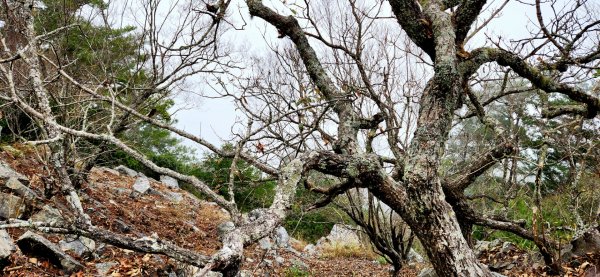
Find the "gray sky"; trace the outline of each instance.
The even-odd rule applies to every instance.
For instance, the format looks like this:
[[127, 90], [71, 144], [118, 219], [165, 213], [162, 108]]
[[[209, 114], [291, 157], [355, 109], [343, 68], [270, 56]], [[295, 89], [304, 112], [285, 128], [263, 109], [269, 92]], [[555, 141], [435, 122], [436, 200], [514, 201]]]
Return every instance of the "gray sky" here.
[[[200, 100], [196, 98], [192, 101], [187, 97], [176, 97], [178, 111], [176, 117], [178, 121], [177, 126], [187, 131], [201, 136], [213, 144], [220, 145], [226, 140], [231, 139], [232, 130], [236, 122], [243, 121], [243, 115], [236, 111], [233, 102], [229, 99], [206, 99]], [[535, 8], [513, 0], [506, 5], [499, 18], [494, 20], [481, 32], [470, 41], [466, 49], [472, 49], [484, 44], [486, 35], [492, 37], [500, 36], [504, 39], [516, 39], [525, 37], [528, 33], [525, 26], [531, 26], [531, 19], [535, 19]], [[234, 3], [230, 8], [230, 14], [239, 17], [239, 8], [248, 24], [243, 31], [230, 31], [231, 41], [237, 46], [243, 46], [248, 53], [257, 53], [268, 51], [261, 33], [266, 30], [266, 38], [272, 38], [271, 42], [280, 43], [284, 40], [277, 40], [274, 28], [265, 24], [261, 19], [255, 18], [250, 20], [245, 6]], [[185, 141], [185, 144], [197, 149], [199, 155], [203, 155], [204, 149], [193, 142]], [[505, 0], [490, 1], [492, 7], [499, 7]], [[489, 11], [479, 18], [483, 20], [489, 16]], [[275, 3], [278, 1], [264, 1]], [[191, 108], [190, 103], [194, 103]]]

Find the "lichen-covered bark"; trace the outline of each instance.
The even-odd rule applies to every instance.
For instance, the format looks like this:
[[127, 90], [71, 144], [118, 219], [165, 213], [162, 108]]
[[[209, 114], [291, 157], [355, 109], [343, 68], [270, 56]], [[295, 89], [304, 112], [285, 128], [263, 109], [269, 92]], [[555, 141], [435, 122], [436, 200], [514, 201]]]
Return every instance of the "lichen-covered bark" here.
[[[38, 47], [38, 40], [34, 28], [34, 19], [32, 13], [35, 5], [32, 3], [18, 7], [23, 10], [22, 14], [26, 16], [25, 20], [26, 24], [24, 31], [29, 43], [27, 47], [19, 54], [28, 67], [28, 72], [32, 87], [37, 98], [40, 111], [48, 120], [54, 122], [54, 118], [49, 101], [49, 94], [45, 87], [42, 75], [41, 66], [37, 55]], [[64, 159], [64, 151], [62, 143], [62, 134], [55, 126], [47, 121], [42, 123], [42, 129], [47, 137], [50, 150], [49, 160], [58, 177], [61, 190], [70, 204], [72, 209], [79, 215], [78, 219], [82, 224], [91, 225], [90, 217], [84, 211], [81, 204], [80, 199], [75, 190], [66, 169]], [[12, 98], [17, 97], [16, 93], [13, 93]]]
[[433, 34], [431, 28], [431, 22], [423, 12], [418, 2], [414, 0], [389, 0], [393, 12], [398, 22], [406, 32], [413, 42], [426, 52], [430, 56], [433, 61], [436, 55], [433, 39]]
[[435, 74], [421, 97], [417, 128], [414, 138], [402, 163], [404, 179], [399, 183], [386, 175], [377, 159], [373, 159], [359, 150], [356, 143], [358, 127], [356, 114], [348, 103], [334, 98], [344, 96], [335, 90], [301, 28], [293, 17], [285, 17], [264, 6], [260, 1], [247, 0], [251, 14], [266, 20], [293, 41], [311, 78], [329, 100], [338, 100], [334, 109], [340, 119], [338, 127], [338, 140], [335, 151], [341, 155], [322, 153], [306, 163], [306, 167], [351, 180], [355, 186], [367, 187], [380, 199], [401, 215], [422, 242], [432, 263], [440, 276], [489, 276], [490, 272], [478, 262], [463, 235], [452, 208], [445, 200], [438, 171], [439, 165], [451, 125], [453, 112], [460, 103], [462, 92], [460, 75], [457, 68], [455, 36], [451, 16], [444, 11], [442, 4], [434, 0], [423, 10], [414, 0], [389, 1], [398, 20], [411, 38], [435, 60]]

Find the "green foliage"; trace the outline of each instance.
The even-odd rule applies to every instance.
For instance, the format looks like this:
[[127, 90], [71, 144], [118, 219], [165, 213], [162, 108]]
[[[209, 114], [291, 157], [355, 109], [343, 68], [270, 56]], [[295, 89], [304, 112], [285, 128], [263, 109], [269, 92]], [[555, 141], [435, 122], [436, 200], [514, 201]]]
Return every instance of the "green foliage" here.
[[[117, 78], [122, 78], [130, 75], [132, 65], [137, 63], [143, 56], [138, 43], [139, 38], [132, 34], [134, 27], [117, 28], [95, 25], [87, 19], [76, 15], [78, 10], [85, 6], [96, 9], [107, 9], [107, 4], [100, 0], [86, 0], [82, 1], [68, 0], [43, 0], [43, 4], [47, 8], [41, 9], [37, 17], [36, 28], [38, 33], [46, 33], [65, 26], [76, 25], [61, 32], [53, 38], [54, 49], [57, 49], [61, 59], [76, 62], [65, 69], [73, 68], [72, 73], [79, 77], [84, 77], [86, 73], [108, 72]], [[140, 76], [145, 80], [145, 76]]]
[[[257, 208], [263, 208], [271, 205], [275, 191], [276, 181], [263, 181], [261, 177], [261, 173], [255, 168], [242, 160], [238, 160], [236, 166], [236, 172], [234, 175], [234, 196], [239, 207], [242, 212], [247, 212]], [[230, 178], [230, 172], [233, 161], [233, 158], [224, 158], [214, 154], [208, 154], [202, 161], [199, 166], [191, 170], [189, 173], [195, 176], [210, 186], [213, 190], [217, 191], [225, 197], [229, 197], [228, 189], [228, 185]], [[225, 144], [222, 148], [227, 151], [233, 150], [233, 145], [229, 144]]]
[[[541, 204], [541, 209], [543, 221], [545, 226], [544, 228], [556, 226], [573, 226], [575, 223], [573, 219], [571, 208], [569, 206], [568, 195], [560, 193], [553, 193], [543, 197]], [[532, 207], [533, 199], [527, 193], [521, 192], [513, 199], [509, 200], [507, 214], [508, 219], [513, 220], [525, 220], [525, 228], [532, 229], [533, 215]], [[490, 240], [499, 239], [512, 242], [518, 246], [525, 249], [535, 249], [536, 247], [533, 242], [522, 238], [509, 232], [492, 230], [479, 226], [475, 226], [473, 232], [473, 237], [478, 240]], [[501, 206], [496, 203], [492, 204], [482, 201], [478, 200], [473, 203], [477, 207], [484, 207], [483, 210], [501, 210]], [[563, 231], [553, 231], [551, 234], [553, 239], [566, 242], [570, 239], [572, 235]], [[485, 193], [494, 197], [499, 197], [499, 194], [491, 191], [497, 190], [493, 188]], [[498, 183], [486, 183], [487, 188], [501, 185]]]
[[[351, 223], [352, 221], [348, 216], [333, 205], [331, 205], [307, 212], [302, 211], [304, 208], [311, 205], [317, 201], [321, 196], [307, 190], [303, 187], [298, 187], [296, 194], [296, 200], [288, 216], [284, 221], [284, 225], [291, 235], [295, 237], [311, 243], [315, 243], [320, 238], [328, 235], [335, 223]], [[319, 186], [323, 186], [326, 184], [320, 183]]]
[[300, 277], [311, 276], [310, 272], [304, 270], [295, 265], [294, 265], [290, 267], [285, 271], [285, 276], [288, 277]]
[[334, 208], [327, 207], [304, 214], [301, 211], [295, 204], [295, 206], [286, 219], [284, 225], [287, 230], [291, 230], [291, 235], [302, 239], [308, 242], [314, 243], [320, 238], [327, 235], [331, 230], [337, 219], [328, 212]]
[[[122, 138], [128, 143], [133, 146], [150, 160], [159, 166], [168, 168], [184, 173], [190, 171], [191, 166], [195, 160], [193, 149], [182, 145], [180, 140], [172, 136], [169, 131], [152, 126], [147, 124], [143, 124], [137, 128], [129, 130], [123, 134]], [[121, 150], [117, 150], [100, 160], [105, 163], [112, 165], [123, 164], [135, 170], [142, 172], [148, 176], [157, 177], [155, 173], [149, 170], [138, 161]]]
[[385, 257], [381, 256], [379, 256], [376, 260], [379, 265], [384, 265], [388, 264], [388, 263]]

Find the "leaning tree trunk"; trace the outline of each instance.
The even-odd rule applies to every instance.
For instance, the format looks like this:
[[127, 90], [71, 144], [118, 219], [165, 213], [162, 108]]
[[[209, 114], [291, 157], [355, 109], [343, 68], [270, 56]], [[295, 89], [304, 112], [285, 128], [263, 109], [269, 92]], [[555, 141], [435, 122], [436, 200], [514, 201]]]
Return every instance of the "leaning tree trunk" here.
[[418, 187], [422, 188], [428, 185], [430, 189], [407, 189], [404, 194], [390, 178], [372, 189], [375, 195], [401, 215], [422, 243], [429, 259], [439, 276], [490, 276], [490, 271], [483, 265], [479, 263], [474, 253], [464, 237], [452, 207], [445, 201], [444, 194], [438, 182], [431, 182]]
[[444, 199], [439, 197], [440, 193], [434, 193], [430, 194], [421, 194], [421, 198], [414, 202], [414, 208], [421, 209], [426, 212], [417, 214], [411, 225], [426, 250], [432, 264], [438, 273], [442, 273], [445, 276], [486, 276], [490, 273], [480, 264], [479, 264], [475, 255], [464, 236], [452, 208]]

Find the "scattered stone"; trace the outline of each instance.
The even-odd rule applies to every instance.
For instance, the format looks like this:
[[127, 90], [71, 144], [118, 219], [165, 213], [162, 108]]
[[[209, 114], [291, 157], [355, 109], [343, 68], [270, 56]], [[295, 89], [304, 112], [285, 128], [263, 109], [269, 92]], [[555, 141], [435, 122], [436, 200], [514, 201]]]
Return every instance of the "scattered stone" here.
[[113, 169], [106, 167], [98, 167], [97, 170], [107, 172], [113, 175], [120, 176], [120, 172], [114, 169]]
[[247, 257], [246, 260], [248, 263], [252, 263], [255, 261], [251, 258]]
[[0, 161], [0, 181], [5, 181], [11, 178], [15, 178], [21, 182], [25, 184], [29, 184], [29, 179], [25, 176], [20, 173], [19, 173], [14, 170], [7, 164], [2, 161]]
[[239, 272], [240, 276], [241, 277], [250, 277], [252, 276], [252, 272], [248, 270], [242, 270]]
[[272, 248], [272, 244], [270, 239], [266, 237], [259, 240], [259, 242], [260, 248], [264, 250], [268, 250]]
[[561, 249], [559, 254], [560, 254], [561, 259], [566, 262], [567, 261], [571, 260], [573, 257], [574, 256], [572, 250], [573, 252], [573, 245], [571, 244], [567, 244]]
[[328, 241], [326, 237], [322, 237], [318, 240], [317, 241], [315, 245], [318, 248], [322, 248], [327, 242]]
[[360, 239], [357, 234], [352, 227], [344, 224], [335, 224], [332, 229], [330, 233], [326, 238], [329, 243], [335, 245], [353, 245], [351, 246], [361, 245]]
[[71, 239], [67, 238], [64, 240], [59, 241], [59, 245], [62, 251], [69, 251], [79, 257], [84, 257], [89, 256], [93, 253], [96, 248], [96, 244], [93, 240], [83, 237]]
[[0, 230], [0, 272], [3, 265], [7, 264], [7, 261], [11, 254], [15, 251], [16, 251], [16, 247], [10, 236], [6, 230]]
[[317, 253], [317, 248], [316, 246], [312, 244], [309, 244], [305, 246], [303, 250], [304, 253], [309, 256], [315, 256]]
[[309, 266], [305, 263], [298, 259], [293, 259], [291, 262], [293, 266], [298, 267], [296, 268], [300, 269], [304, 271], [308, 271], [309, 270]]
[[26, 209], [23, 199], [17, 196], [0, 192], [0, 218], [4, 219], [13, 218], [20, 218], [23, 214]]
[[217, 228], [218, 236], [221, 240], [224, 236], [224, 235], [231, 231], [235, 229], [235, 227], [234, 223], [230, 221], [228, 221], [221, 223]]
[[120, 165], [116, 167], [113, 169], [119, 172], [127, 176], [134, 177], [138, 176], [138, 172], [127, 167], [123, 165]]
[[37, 194], [32, 190], [19, 181], [17, 178], [11, 177], [6, 181], [5, 186], [10, 189], [13, 193], [24, 198], [26, 200], [30, 201], [39, 198]]
[[168, 191], [164, 193], [164, 197], [170, 201], [176, 204], [179, 204], [182, 200], [183, 202], [183, 195], [180, 193]]
[[149, 180], [145, 177], [140, 176], [140, 177], [137, 178], [133, 186], [133, 187], [134, 192], [136, 192], [140, 194], [143, 194], [147, 192], [150, 188], [150, 184]]
[[17, 244], [22, 252], [26, 255], [41, 257], [48, 259], [53, 264], [63, 269], [65, 272], [70, 273], [76, 272], [84, 268], [82, 265], [64, 252], [56, 245], [41, 236], [30, 231], [28, 231], [17, 240]]
[[437, 277], [437, 275], [433, 268], [425, 268], [419, 273], [418, 277]]
[[483, 252], [487, 252], [491, 250], [496, 247], [500, 246], [502, 243], [502, 241], [498, 239], [491, 241], [477, 241], [474, 247], [475, 253], [479, 257]]
[[517, 247], [513, 244], [510, 242], [504, 242], [500, 251], [501, 253], [506, 254], [513, 250], [517, 249]]
[[411, 263], [422, 263], [424, 262], [424, 258], [417, 252], [413, 249], [411, 248], [408, 254], [408, 262]]
[[285, 261], [285, 259], [283, 257], [279, 256], [278, 256], [275, 258], [275, 262], [279, 265], [283, 265]]
[[279, 226], [275, 231], [275, 242], [277, 246], [282, 248], [286, 248], [290, 246], [290, 239], [289, 235], [287, 231], [284, 226]]
[[261, 264], [263, 265], [261, 266], [265, 266], [270, 268], [273, 267], [273, 261], [272, 261], [268, 259], [264, 259]]
[[105, 263], [99, 263], [95, 265], [98, 276], [108, 276], [112, 268], [119, 265], [119, 263], [115, 262], [107, 262]]
[[48, 205], [44, 205], [41, 210], [30, 217], [30, 220], [34, 222], [44, 222], [52, 224], [58, 223], [62, 223], [65, 221], [63, 216], [60, 210], [57, 209]]
[[576, 239], [571, 242], [573, 255], [580, 256], [584, 255], [587, 253], [600, 253], [600, 231], [594, 228], [584, 233]]
[[177, 180], [176, 179], [169, 176], [164, 175], [160, 175], [160, 180], [163, 184], [172, 189], [179, 189], [179, 185]]

